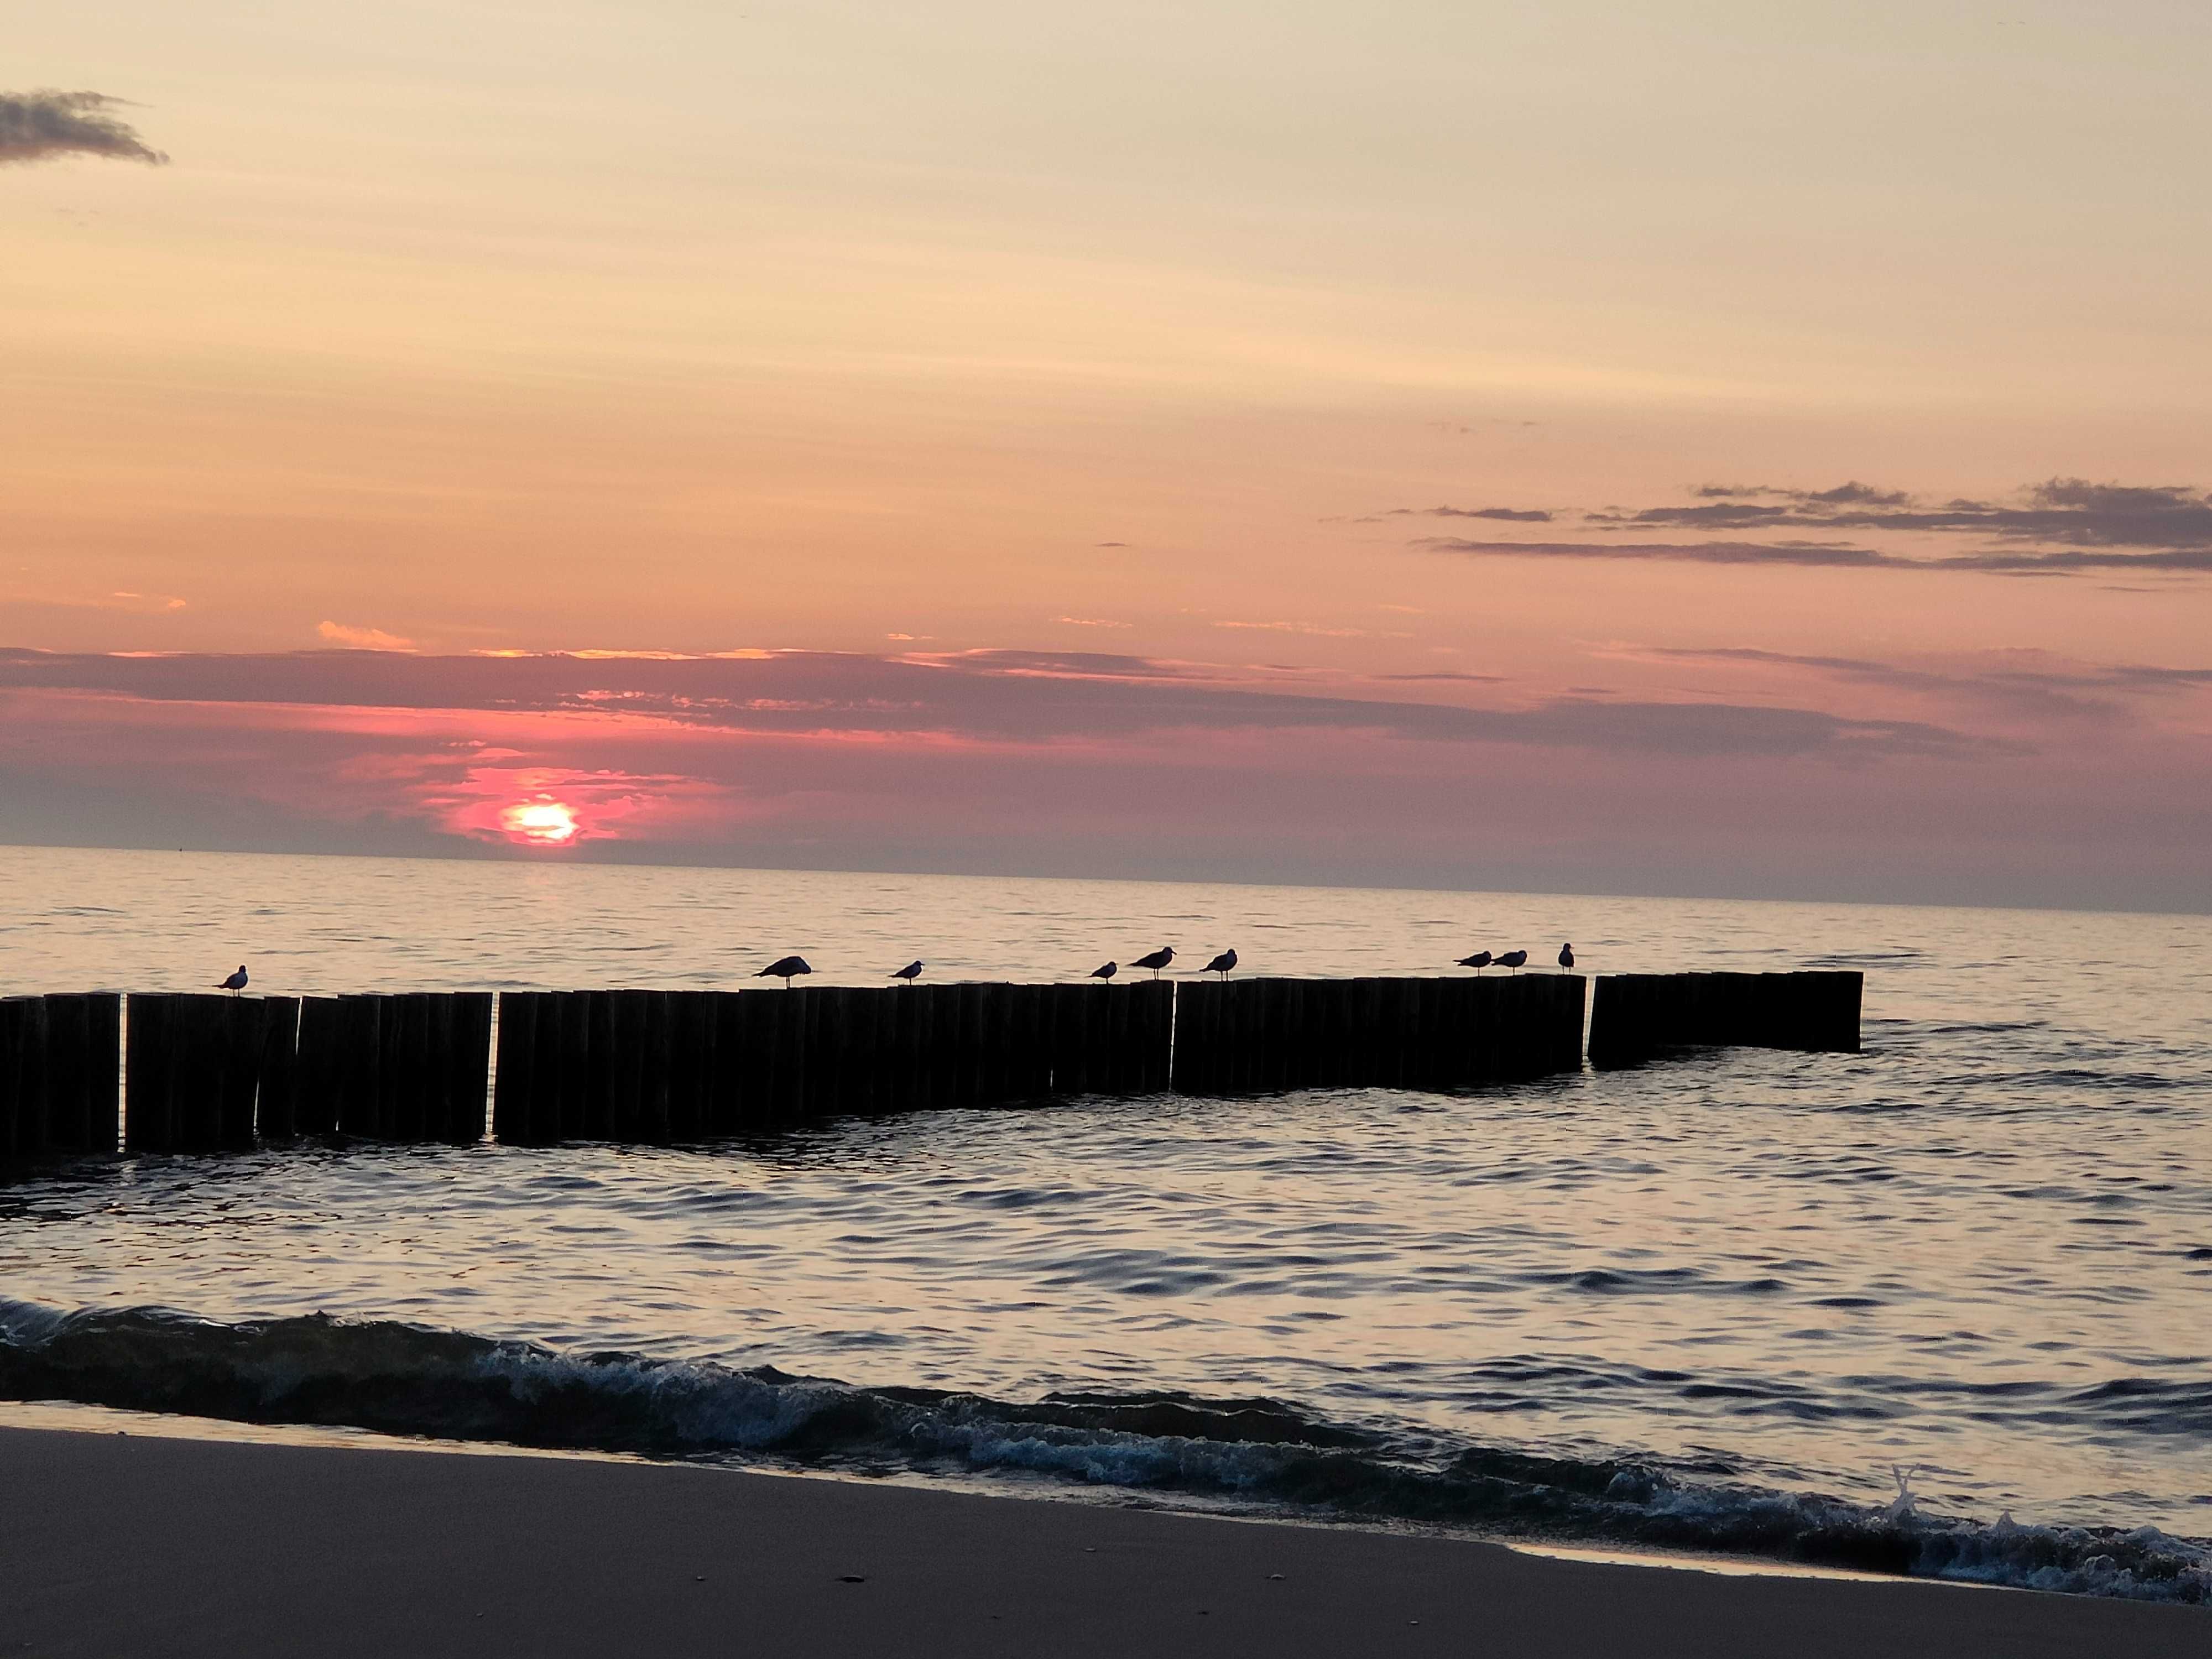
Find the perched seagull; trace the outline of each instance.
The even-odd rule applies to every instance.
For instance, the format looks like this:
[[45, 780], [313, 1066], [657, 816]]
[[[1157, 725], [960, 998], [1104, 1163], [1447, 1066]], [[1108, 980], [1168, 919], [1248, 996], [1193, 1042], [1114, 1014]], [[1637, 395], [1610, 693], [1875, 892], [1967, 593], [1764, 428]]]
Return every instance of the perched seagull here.
[[1490, 951], [1483, 951], [1457, 960], [1457, 964], [1474, 969], [1479, 973], [1481, 969], [1492, 963], [1493, 958]]
[[1217, 973], [1224, 977], [1237, 966], [1238, 958], [1237, 951], [1232, 948], [1218, 955], [1208, 963], [1203, 971]]
[[775, 976], [783, 978], [788, 989], [794, 976], [809, 975], [813, 971], [804, 957], [797, 955], [790, 955], [779, 959], [760, 970], [755, 976], [759, 977]]
[[1091, 971], [1088, 976], [1103, 981], [1110, 981], [1118, 971], [1118, 963], [1113, 961], [1109, 961]]
[[246, 967], [241, 963], [235, 972], [227, 977], [217, 988], [229, 991], [235, 994], [247, 987], [249, 977]]
[[1170, 963], [1175, 955], [1173, 948], [1165, 946], [1135, 960], [1133, 965], [1151, 969], [1156, 980], [1161, 970]]
[[1571, 970], [1576, 963], [1571, 943], [1566, 943], [1562, 945], [1557, 959], [1559, 968], [1563, 970]]
[[1528, 952], [1524, 950], [1516, 950], [1498, 955], [1495, 959], [1496, 963], [1516, 971], [1528, 961]]
[[923, 962], [918, 959], [890, 974], [889, 977], [910, 983], [918, 979], [925, 967]]

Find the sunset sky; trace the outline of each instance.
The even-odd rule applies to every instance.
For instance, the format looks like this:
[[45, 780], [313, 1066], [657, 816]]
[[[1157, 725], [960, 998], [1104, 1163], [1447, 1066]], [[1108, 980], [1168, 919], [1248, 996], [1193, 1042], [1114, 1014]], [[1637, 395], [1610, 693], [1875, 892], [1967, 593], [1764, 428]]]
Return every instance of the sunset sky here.
[[2212, 150], [2202, 131], [2212, 9], [2179, 0], [1977, 4], [1214, 0], [1105, 8], [684, 0], [120, 1], [11, 19], [0, 129], [0, 841], [574, 857], [2212, 909]]

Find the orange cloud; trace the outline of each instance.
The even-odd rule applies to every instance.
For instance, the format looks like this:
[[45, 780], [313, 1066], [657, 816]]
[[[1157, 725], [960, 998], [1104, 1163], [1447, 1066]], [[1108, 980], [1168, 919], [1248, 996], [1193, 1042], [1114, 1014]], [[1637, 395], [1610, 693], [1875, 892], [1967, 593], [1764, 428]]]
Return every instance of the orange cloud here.
[[349, 648], [391, 651], [410, 652], [415, 648], [413, 641], [378, 629], [343, 624], [331, 620], [324, 620], [319, 623], [317, 631], [319, 637], [331, 644]]

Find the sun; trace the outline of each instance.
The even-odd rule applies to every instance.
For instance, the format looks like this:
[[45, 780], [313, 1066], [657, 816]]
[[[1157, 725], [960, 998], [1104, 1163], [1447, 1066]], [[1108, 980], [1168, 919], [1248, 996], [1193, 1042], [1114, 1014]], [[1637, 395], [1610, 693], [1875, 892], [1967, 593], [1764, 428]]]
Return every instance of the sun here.
[[567, 844], [577, 836], [580, 827], [574, 811], [569, 806], [543, 796], [535, 800], [518, 803], [504, 809], [501, 815], [501, 826], [511, 839], [526, 845], [555, 846]]

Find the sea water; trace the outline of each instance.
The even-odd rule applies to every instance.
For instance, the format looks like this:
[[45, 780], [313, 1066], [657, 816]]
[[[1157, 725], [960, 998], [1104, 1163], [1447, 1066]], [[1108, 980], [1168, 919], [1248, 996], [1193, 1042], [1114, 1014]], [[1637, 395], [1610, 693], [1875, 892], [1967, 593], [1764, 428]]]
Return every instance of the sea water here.
[[0, 1176], [0, 1395], [699, 1459], [1595, 1544], [1698, 1549], [2164, 1599], [2212, 1601], [2212, 922], [2208, 918], [1516, 895], [0, 848], [0, 991], [205, 988], [242, 962], [270, 993], [545, 987], [731, 988], [793, 951], [828, 981], [871, 985], [917, 956], [932, 978], [1065, 979], [1172, 944], [1180, 969], [1232, 945], [1249, 973], [1430, 974], [1475, 949], [1527, 948], [1543, 964], [1569, 939], [1587, 971], [1856, 967], [1867, 974], [1863, 1054], [1697, 1051], [1636, 1069], [1442, 1093], [1327, 1089], [1238, 1100], [1076, 1098], [1012, 1109], [829, 1118], [793, 1130], [679, 1147], [319, 1145], [213, 1157], [96, 1157]]

